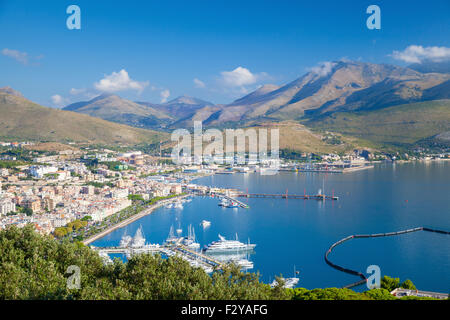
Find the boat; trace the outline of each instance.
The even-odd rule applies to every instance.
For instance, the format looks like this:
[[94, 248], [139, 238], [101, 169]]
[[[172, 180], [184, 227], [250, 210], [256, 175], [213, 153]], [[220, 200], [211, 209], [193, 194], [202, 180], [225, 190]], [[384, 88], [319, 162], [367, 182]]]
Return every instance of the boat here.
[[167, 204], [165, 206], [166, 209], [170, 209], [173, 208], [173, 204], [171, 203]]
[[211, 222], [206, 220], [202, 220], [201, 224], [203, 228], [207, 228], [208, 227], [211, 225]]
[[236, 203], [232, 201], [225, 207], [228, 208], [239, 208], [239, 204]]
[[274, 175], [278, 173], [279, 172], [279, 168], [277, 167], [260, 167], [259, 170], [260, 175]]
[[[291, 278], [281, 278], [283, 279], [285, 283], [283, 286], [283, 288], [289, 288], [291, 289], [295, 287], [299, 281], [299, 278], [293, 277]], [[272, 288], [278, 285], [278, 283], [275, 279], [270, 285]]]
[[210, 254], [217, 253], [236, 252], [249, 251], [254, 249], [256, 245], [249, 242], [247, 244], [239, 242], [236, 234], [236, 240], [227, 240], [219, 234], [219, 241], [215, 241], [210, 244], [203, 249], [204, 252]]
[[[300, 273], [298, 272], [300, 271], [296, 271], [294, 265], [294, 277], [288, 278], [281, 278], [285, 283], [283, 287], [286, 288], [294, 288], [297, 284], [299, 282], [299, 278], [295, 276]], [[272, 288], [278, 285], [278, 283], [275, 278], [275, 280], [270, 285]]]
[[146, 240], [143, 234], [142, 227], [141, 225], [137, 230], [130, 244], [130, 247], [135, 248], [139, 248], [144, 246]]
[[122, 237], [120, 241], [120, 242], [119, 246], [124, 248], [129, 246], [133, 238], [129, 235], [128, 235], [125, 233]]
[[241, 259], [234, 261], [234, 262], [243, 269], [247, 270], [248, 269], [252, 269], [254, 266], [253, 262], [247, 259]]
[[229, 205], [229, 201], [226, 199], [224, 198], [223, 197], [218, 205], [222, 207], [227, 207]]
[[200, 248], [200, 244], [196, 242], [195, 233], [194, 229], [191, 224], [190, 226], [189, 224], [188, 231], [188, 236], [184, 238], [183, 237], [182, 243], [189, 248], [194, 249], [196, 250]]
[[183, 205], [182, 205], [181, 201], [178, 201], [172, 206], [176, 209], [183, 209]]
[[104, 251], [100, 251], [99, 254], [100, 258], [101, 257], [104, 264], [111, 264], [113, 262], [109, 255], [105, 252]]
[[175, 237], [174, 233], [174, 229], [173, 224], [170, 228], [169, 234], [167, 239], [166, 240], [167, 243], [173, 243], [177, 241], [178, 239], [179, 238]]

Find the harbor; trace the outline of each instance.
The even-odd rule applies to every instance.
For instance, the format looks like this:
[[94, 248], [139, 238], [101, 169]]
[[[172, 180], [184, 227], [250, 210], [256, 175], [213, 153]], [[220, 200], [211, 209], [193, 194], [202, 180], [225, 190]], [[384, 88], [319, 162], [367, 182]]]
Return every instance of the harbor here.
[[233, 263], [245, 270], [253, 269], [253, 263], [244, 257], [246, 253], [250, 252], [255, 248], [256, 244], [245, 243], [239, 242], [236, 234], [236, 240], [228, 240], [219, 234], [219, 240], [215, 241], [200, 250], [200, 244], [196, 242], [195, 233], [191, 224], [188, 229], [188, 236], [184, 237], [180, 236], [175, 236], [173, 226], [170, 227], [169, 235], [163, 244], [151, 244], [147, 243], [141, 225], [137, 230], [134, 236], [124, 234], [121, 239], [119, 246], [99, 247], [89, 246], [104, 258], [104, 263], [111, 263], [110, 254], [122, 254], [128, 259], [139, 254], [159, 254], [167, 257], [176, 256], [186, 261], [193, 267], [201, 267], [206, 273], [211, 273], [215, 270], [220, 270], [228, 263]]
[[[228, 196], [248, 204], [249, 208], [225, 208], [218, 205], [222, 199], [207, 193], [190, 197], [192, 201], [183, 204], [183, 210], [161, 206], [148, 215], [91, 243], [97, 247], [118, 247], [125, 232], [133, 236], [141, 224], [148, 242], [161, 245], [166, 241], [170, 226], [174, 225], [174, 234], [178, 237], [176, 230], [183, 229], [183, 235], [187, 236], [190, 223], [195, 227], [196, 242], [202, 247], [218, 240], [218, 233], [228, 239], [234, 239], [237, 232], [240, 241], [247, 244], [248, 240], [258, 245], [253, 251], [229, 254], [208, 254], [199, 252], [219, 261], [246, 259], [254, 263], [251, 272], [260, 272], [262, 282], [270, 284], [279, 275], [288, 278], [293, 276], [293, 265], [297, 266], [301, 276], [297, 286], [306, 288], [329, 287], [342, 287], [362, 279], [330, 267], [324, 260], [325, 252], [331, 244], [348, 235], [361, 234], [372, 234], [412, 228], [416, 226], [437, 226], [447, 231], [450, 226], [439, 209], [448, 206], [445, 187], [448, 182], [448, 161], [423, 163], [377, 164], [375, 168], [355, 175], [331, 174], [324, 177], [319, 174], [297, 174], [293, 172], [281, 172], [273, 176], [263, 176], [256, 173], [208, 176], [192, 182], [220, 193], [230, 189]], [[365, 268], [356, 267], [377, 264], [388, 276], [411, 279], [418, 288], [436, 292], [446, 292], [448, 280], [449, 242], [437, 233], [423, 232], [412, 232], [396, 237], [380, 237], [347, 242], [333, 250], [329, 257], [332, 262], [348, 268], [365, 272]], [[291, 199], [290, 195], [317, 194], [319, 189], [324, 190], [322, 194], [339, 196], [339, 201]], [[289, 198], [266, 198], [238, 197], [237, 194], [286, 194], [287, 188]], [[427, 197], [434, 209], [423, 213], [419, 201]], [[405, 248], [406, 245], [416, 248], [413, 258]], [[419, 185], [409, 183], [412, 177], [423, 182]], [[366, 286], [362, 285], [353, 290], [364, 290]]]

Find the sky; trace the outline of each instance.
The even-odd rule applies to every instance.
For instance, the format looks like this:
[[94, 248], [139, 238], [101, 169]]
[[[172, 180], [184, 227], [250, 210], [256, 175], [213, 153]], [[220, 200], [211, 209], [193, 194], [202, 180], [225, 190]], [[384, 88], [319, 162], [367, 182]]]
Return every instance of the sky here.
[[[326, 68], [327, 62], [344, 59], [375, 63], [389, 63], [403, 66], [426, 59], [450, 59], [450, 0], [408, 1], [398, 0], [322, 1], [206, 0], [154, 1], [58, 0], [52, 1], [0, 0], [0, 87], [10, 86], [19, 91], [29, 99], [45, 106], [60, 107], [78, 101], [88, 100], [102, 93], [113, 93], [134, 101], [165, 102], [182, 95], [192, 96], [215, 103], [228, 103], [265, 84], [285, 84], [316, 68]], [[71, 4], [80, 7], [81, 29], [68, 30], [66, 21], [72, 15], [65, 12]], [[381, 29], [368, 29], [366, 22], [370, 15], [366, 11], [371, 4], [380, 7]]]

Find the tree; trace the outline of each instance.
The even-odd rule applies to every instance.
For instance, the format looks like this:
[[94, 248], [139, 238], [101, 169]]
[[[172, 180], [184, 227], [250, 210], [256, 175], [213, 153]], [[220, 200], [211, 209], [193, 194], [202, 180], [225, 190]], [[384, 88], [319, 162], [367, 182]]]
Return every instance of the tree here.
[[417, 290], [415, 286], [411, 280], [408, 279], [406, 280], [402, 283], [401, 283], [400, 287], [405, 289], [416, 290]]
[[390, 292], [397, 288], [399, 288], [400, 283], [400, 279], [398, 278], [392, 278], [388, 276], [384, 276], [381, 280], [381, 288], [388, 290]]
[[26, 207], [23, 209], [23, 213], [27, 215], [28, 216], [32, 216], [33, 214], [33, 210], [30, 208]]

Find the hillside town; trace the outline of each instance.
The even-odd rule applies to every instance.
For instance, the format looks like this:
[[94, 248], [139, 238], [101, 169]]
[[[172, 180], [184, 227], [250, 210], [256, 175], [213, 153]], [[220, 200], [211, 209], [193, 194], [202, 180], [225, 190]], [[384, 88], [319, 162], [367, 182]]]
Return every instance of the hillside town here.
[[[197, 160], [185, 155], [176, 166], [167, 158], [151, 156], [140, 151], [118, 152], [102, 148], [70, 148], [56, 152], [32, 152], [33, 142], [0, 142], [2, 148], [0, 174], [0, 229], [12, 224], [21, 227], [31, 223], [40, 234], [52, 234], [55, 230], [77, 220], [84, 220], [91, 224], [99, 222], [133, 205], [132, 197], [146, 201], [157, 198], [194, 192], [209, 193], [212, 189], [191, 183], [192, 178], [213, 174], [230, 174], [236, 172], [254, 172], [275, 164], [282, 171], [319, 171], [342, 172], [371, 168], [370, 164], [376, 160], [386, 160], [387, 156], [375, 156], [366, 151], [356, 150], [352, 153], [341, 156], [336, 154], [317, 155], [304, 153], [298, 155], [303, 161], [284, 159], [278, 161], [268, 160], [264, 162], [246, 160], [245, 165], [236, 165], [238, 159], [215, 156], [211, 164], [194, 164]], [[421, 158], [421, 160], [433, 159], [449, 159], [449, 154], [440, 154]], [[22, 161], [23, 153], [28, 156], [27, 161]], [[223, 165], [214, 164], [223, 162]]]

